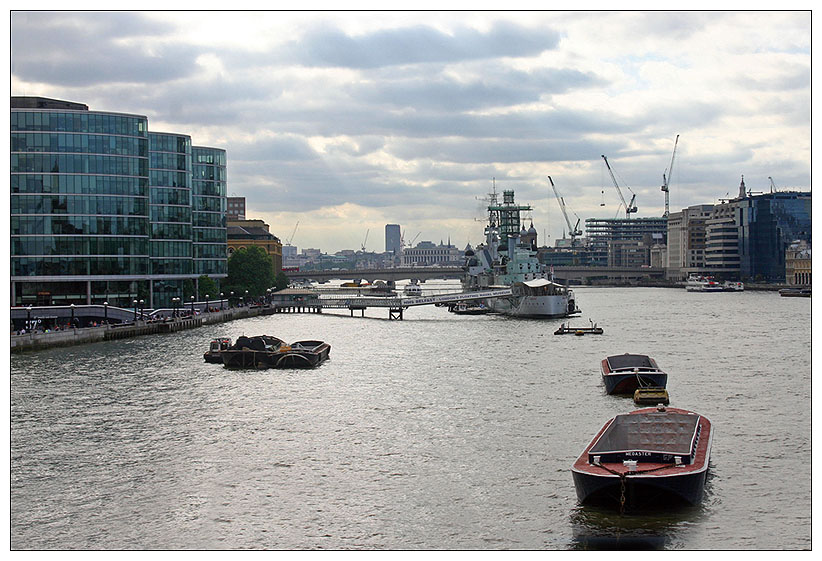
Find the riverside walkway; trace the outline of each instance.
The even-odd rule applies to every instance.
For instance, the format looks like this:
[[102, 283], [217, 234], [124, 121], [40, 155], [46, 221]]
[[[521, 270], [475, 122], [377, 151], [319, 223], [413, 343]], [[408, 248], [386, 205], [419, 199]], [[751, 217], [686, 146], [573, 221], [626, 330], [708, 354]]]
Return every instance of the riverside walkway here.
[[355, 296], [344, 294], [321, 294], [316, 301], [320, 308], [348, 308], [352, 316], [355, 310], [360, 310], [363, 317], [365, 309], [370, 307], [379, 308], [388, 308], [390, 320], [403, 320], [403, 310], [410, 307], [426, 305], [444, 305], [444, 304], [510, 296], [512, 292], [510, 288], [500, 288], [466, 292], [450, 292], [432, 295], [408, 296]]

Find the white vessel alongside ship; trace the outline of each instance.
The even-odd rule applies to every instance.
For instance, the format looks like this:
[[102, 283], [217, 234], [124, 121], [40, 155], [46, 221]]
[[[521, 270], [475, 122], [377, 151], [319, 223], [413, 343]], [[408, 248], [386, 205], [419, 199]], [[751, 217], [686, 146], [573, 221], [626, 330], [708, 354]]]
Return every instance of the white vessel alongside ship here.
[[744, 291], [744, 283], [740, 282], [725, 281], [721, 283], [710, 276], [691, 275], [687, 280], [686, 285], [686, 290], [690, 292], [727, 292]]
[[463, 289], [467, 291], [491, 288], [511, 287], [512, 296], [488, 299], [484, 304], [494, 312], [517, 317], [548, 318], [564, 317], [581, 312], [576, 306], [575, 294], [569, 287], [554, 282], [552, 272], [537, 259], [536, 232], [532, 225], [528, 231], [521, 222], [521, 211], [531, 211], [531, 206], [514, 204], [514, 191], [503, 191], [503, 203], [498, 203], [496, 191], [490, 195], [488, 224], [485, 229], [485, 242], [474, 249], [468, 248], [465, 253], [465, 273], [462, 280]]

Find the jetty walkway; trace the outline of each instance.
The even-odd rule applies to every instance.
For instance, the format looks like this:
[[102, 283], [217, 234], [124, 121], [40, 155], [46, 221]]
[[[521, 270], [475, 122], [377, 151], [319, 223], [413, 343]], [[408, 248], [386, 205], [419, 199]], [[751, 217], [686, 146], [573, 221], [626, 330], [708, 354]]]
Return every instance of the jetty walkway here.
[[[425, 305], [443, 305], [447, 303], [510, 296], [511, 288], [449, 293], [415, 296], [402, 296], [392, 293], [380, 296], [310, 290], [289, 289], [272, 294], [268, 303], [257, 305], [220, 309], [193, 303], [190, 314], [186, 308], [152, 310], [148, 312], [101, 305], [92, 305], [53, 307], [15, 307], [11, 309], [12, 324], [16, 326], [10, 337], [11, 353], [111, 340], [158, 333], [167, 333], [245, 318], [278, 313], [321, 313], [325, 309], [348, 309], [353, 317], [355, 311], [360, 311], [363, 318], [366, 308], [388, 309], [390, 320], [402, 320], [404, 310], [410, 307]], [[44, 328], [44, 320], [48, 320], [49, 329]], [[179, 317], [184, 311], [187, 315]]]

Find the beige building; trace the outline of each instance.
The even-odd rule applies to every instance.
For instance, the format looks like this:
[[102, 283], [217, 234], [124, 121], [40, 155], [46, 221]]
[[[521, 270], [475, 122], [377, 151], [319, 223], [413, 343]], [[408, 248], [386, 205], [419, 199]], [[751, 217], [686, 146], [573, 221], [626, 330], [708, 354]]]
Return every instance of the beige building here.
[[666, 277], [670, 280], [684, 280], [692, 273], [699, 273], [703, 271], [705, 266], [706, 222], [711, 216], [714, 205], [706, 204], [704, 205], [695, 205], [674, 213], [669, 213], [667, 228], [667, 252]]
[[786, 268], [786, 283], [790, 285], [796, 285], [809, 286], [812, 284], [811, 249], [810, 245], [804, 240], [794, 241], [787, 249], [785, 262]]
[[237, 249], [255, 246], [260, 247], [272, 258], [274, 273], [275, 275], [282, 271], [282, 243], [278, 238], [269, 232], [269, 225], [260, 220], [228, 220], [227, 225], [227, 234], [228, 258]]

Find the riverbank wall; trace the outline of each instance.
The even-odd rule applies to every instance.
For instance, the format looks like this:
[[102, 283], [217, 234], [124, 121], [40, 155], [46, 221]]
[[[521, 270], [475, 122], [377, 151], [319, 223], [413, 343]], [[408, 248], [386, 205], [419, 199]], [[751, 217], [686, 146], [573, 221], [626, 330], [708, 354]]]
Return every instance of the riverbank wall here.
[[10, 344], [11, 352], [35, 351], [57, 347], [61, 347], [161, 333], [170, 333], [200, 327], [204, 325], [215, 324], [273, 313], [273, 309], [265, 307], [242, 307], [204, 313], [197, 316], [153, 321], [139, 321], [123, 324], [113, 324], [95, 327], [73, 328], [46, 332], [38, 331], [21, 334], [12, 333]]

